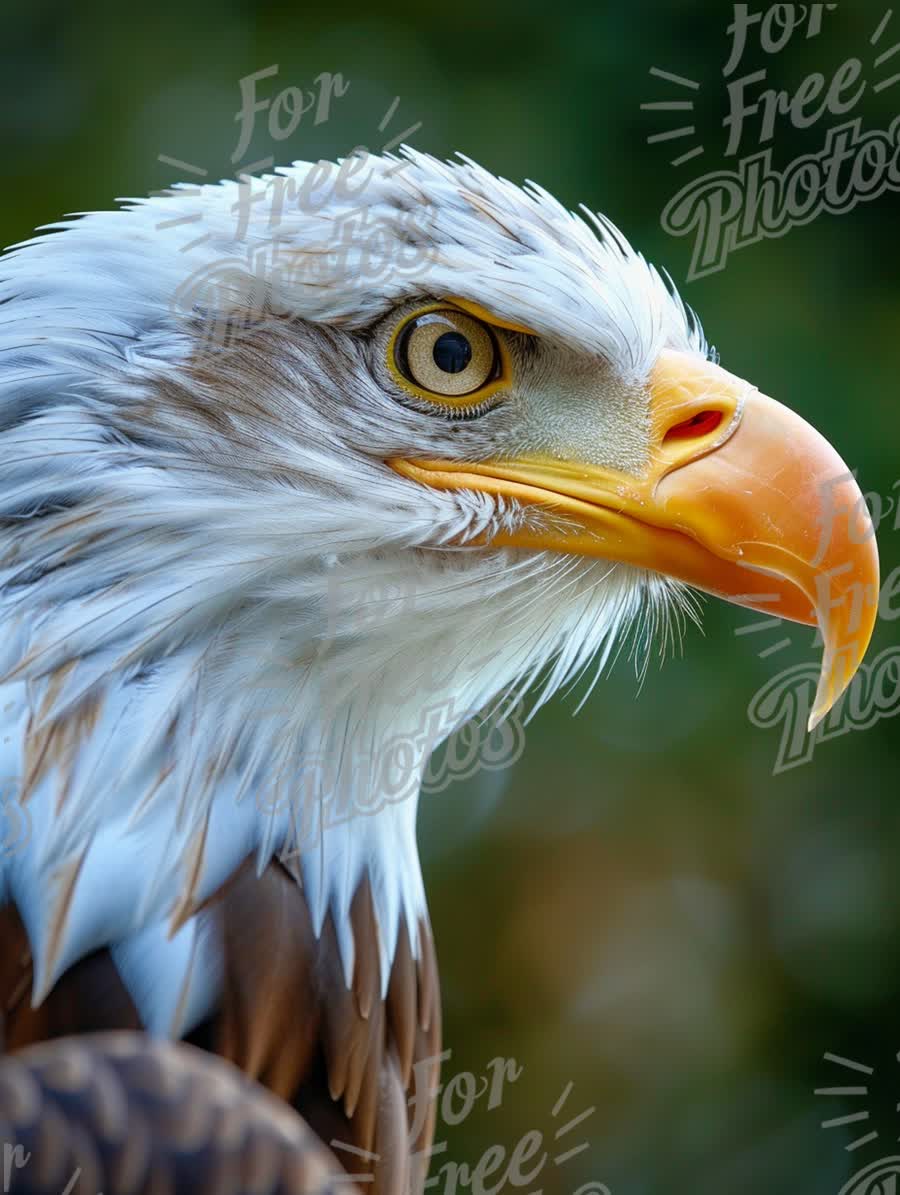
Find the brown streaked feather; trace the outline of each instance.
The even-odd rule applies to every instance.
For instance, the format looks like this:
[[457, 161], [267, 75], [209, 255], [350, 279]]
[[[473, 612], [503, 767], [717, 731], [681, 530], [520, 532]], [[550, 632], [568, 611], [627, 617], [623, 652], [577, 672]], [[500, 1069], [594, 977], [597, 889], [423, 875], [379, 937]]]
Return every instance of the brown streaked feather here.
[[258, 879], [249, 860], [220, 894], [224, 942], [224, 985], [222, 1009], [214, 1024], [213, 1048], [287, 1100], [312, 1066], [319, 1026], [313, 969], [318, 945], [304, 905], [298, 907], [294, 881], [282, 867], [272, 864]]
[[369, 882], [366, 877], [358, 888], [351, 906], [351, 924], [355, 943], [360, 944], [357, 948], [353, 981], [353, 989], [356, 996], [358, 1009], [362, 1017], [368, 1019], [379, 990], [378, 941], [378, 929], [374, 913]]
[[158, 1041], [140, 1033], [108, 1033], [44, 1043], [0, 1061], [0, 1133], [9, 1163], [7, 1190], [13, 1195], [97, 1195], [174, 1195], [189, 1191], [194, 1195], [323, 1195], [337, 1190], [341, 1175], [334, 1159], [293, 1111], [224, 1061], [192, 1047]]
[[0, 1010], [3, 1016], [4, 1046], [5, 1050], [15, 1050], [34, 1043], [75, 1033], [88, 1033], [106, 1029], [140, 1029], [140, 1019], [107, 950], [102, 950], [85, 957], [69, 968], [37, 1008], [31, 1006], [33, 963], [26, 933], [18, 913], [10, 905], [0, 910]]
[[197, 912], [196, 892], [202, 873], [209, 822], [208, 814], [200, 826], [195, 832], [187, 849], [184, 885], [171, 915], [169, 931], [172, 936]]
[[417, 988], [416, 965], [412, 955], [406, 923], [402, 920], [399, 930], [394, 962], [391, 974], [387, 998], [387, 1012], [390, 1029], [397, 1046], [401, 1082], [405, 1089], [409, 1087], [414, 1054], [417, 1024]]
[[407, 1117], [406, 1094], [401, 1081], [395, 1052], [390, 1050], [380, 1073], [378, 1110], [377, 1157], [374, 1186], [380, 1191], [408, 1192], [411, 1163], [409, 1146], [398, 1151], [388, 1146], [396, 1140], [408, 1141], [409, 1129]]
[[[51, 898], [53, 902], [45, 953], [44, 964], [44, 975], [50, 973], [55, 965], [64, 941], [74, 890], [84, 862], [87, 847], [83, 849], [61, 866], [57, 874], [55, 886]], [[42, 998], [46, 993], [42, 991], [38, 993], [38, 999]], [[45, 978], [41, 984], [47, 984]]]
[[56, 805], [57, 811], [61, 810], [68, 795], [75, 766], [80, 752], [95, 728], [103, 706], [103, 696], [95, 693], [87, 695], [72, 709], [63, 715], [48, 721], [46, 716], [60, 692], [74, 665], [66, 664], [55, 672], [51, 678], [39, 710], [31, 716], [24, 740], [23, 775], [20, 798], [23, 802], [28, 800], [40, 781], [54, 768], [58, 769], [59, 779], [57, 786]]
[[418, 982], [418, 1023], [425, 1034], [430, 1030], [432, 1023], [440, 1014], [436, 960], [430, 928], [425, 921], [419, 920], [419, 936], [420, 952], [416, 970]]
[[424, 987], [428, 1000], [428, 1020], [420, 1014], [417, 1019], [413, 1055], [413, 1078], [407, 1089], [412, 1091], [415, 1102], [424, 1103], [427, 1109], [419, 1136], [412, 1143], [412, 1167], [410, 1177], [410, 1191], [423, 1191], [429, 1167], [430, 1151], [434, 1136], [437, 1112], [437, 1095], [440, 1071], [441, 1035], [441, 1007], [436, 957], [430, 927], [424, 920], [419, 923], [420, 960], [416, 966], [420, 995]]

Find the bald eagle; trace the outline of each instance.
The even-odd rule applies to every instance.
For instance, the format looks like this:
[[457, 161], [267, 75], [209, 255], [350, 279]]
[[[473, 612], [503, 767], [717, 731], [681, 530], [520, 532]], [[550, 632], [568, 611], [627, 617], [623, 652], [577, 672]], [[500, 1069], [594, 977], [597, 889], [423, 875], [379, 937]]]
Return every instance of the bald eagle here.
[[[411, 1125], [416, 1083], [434, 1087], [440, 1052], [439, 987], [415, 835], [417, 793], [431, 750], [474, 712], [533, 691], [538, 705], [590, 667], [600, 669], [636, 623], [660, 631], [695, 589], [821, 629], [825, 657], [812, 722], [820, 720], [849, 684], [866, 650], [878, 605], [878, 557], [858, 485], [836, 451], [801, 418], [721, 367], [679, 294], [604, 217], [569, 212], [536, 184], [518, 188], [465, 159], [449, 163], [410, 151], [335, 165], [299, 163], [260, 180], [183, 187], [59, 224], [6, 255], [0, 267], [0, 573], [2, 766], [33, 829], [28, 843], [0, 861], [5, 1049], [32, 1049], [3, 1063], [0, 1112], [9, 1118], [11, 1075], [54, 1093], [57, 1124], [94, 1115], [60, 1097], [114, 1072], [130, 1108], [129, 1059], [151, 1057], [159, 1070], [223, 1065], [150, 1039], [183, 1039], [220, 1055], [295, 1107], [348, 1171], [370, 1175], [378, 1193], [422, 1189], [434, 1114]], [[40, 1046], [41, 1040], [102, 1030], [146, 1033]], [[152, 1121], [161, 1159], [178, 1117]]]

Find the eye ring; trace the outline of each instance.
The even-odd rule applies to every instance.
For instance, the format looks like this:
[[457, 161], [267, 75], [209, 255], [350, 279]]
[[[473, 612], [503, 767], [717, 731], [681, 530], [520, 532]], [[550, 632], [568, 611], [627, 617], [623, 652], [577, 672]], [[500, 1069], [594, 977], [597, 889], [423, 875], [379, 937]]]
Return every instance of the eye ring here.
[[397, 325], [387, 344], [387, 367], [400, 386], [417, 397], [458, 412], [482, 404], [509, 383], [509, 359], [501, 338], [489, 324], [453, 306], [445, 304], [434, 304], [411, 313]]

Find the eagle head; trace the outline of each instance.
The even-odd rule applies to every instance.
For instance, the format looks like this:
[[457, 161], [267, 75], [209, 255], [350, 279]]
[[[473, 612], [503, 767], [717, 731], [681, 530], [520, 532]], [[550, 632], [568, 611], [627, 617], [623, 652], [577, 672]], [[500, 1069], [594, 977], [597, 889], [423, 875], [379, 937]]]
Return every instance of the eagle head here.
[[350, 913], [362, 882], [371, 893], [381, 988], [386, 989], [401, 929], [416, 949], [426, 912], [414, 834], [416, 794], [431, 749], [475, 711], [536, 686], [538, 704], [594, 663], [599, 669], [632, 627], [645, 636], [691, 608], [692, 589], [821, 629], [825, 657], [812, 721], [820, 719], [846, 688], [865, 652], [878, 606], [878, 558], [860, 489], [839, 455], [801, 418], [721, 367], [677, 292], [604, 218], [570, 213], [538, 186], [515, 187], [465, 159], [449, 165], [411, 150], [399, 158], [365, 156], [337, 166], [298, 163], [266, 178], [187, 187], [66, 222], [6, 256], [0, 274], [0, 430], [5, 768], [20, 779], [36, 829], [30, 848], [5, 862], [3, 885], [24, 919], [35, 956], [38, 998], [74, 960], [107, 943], [148, 1024], [196, 1024], [216, 998], [215, 967], [187, 969], [183, 938], [196, 930], [200, 909], [250, 855], [262, 870], [274, 856], [293, 858], [317, 933], [330, 913], [348, 983], [360, 951]]

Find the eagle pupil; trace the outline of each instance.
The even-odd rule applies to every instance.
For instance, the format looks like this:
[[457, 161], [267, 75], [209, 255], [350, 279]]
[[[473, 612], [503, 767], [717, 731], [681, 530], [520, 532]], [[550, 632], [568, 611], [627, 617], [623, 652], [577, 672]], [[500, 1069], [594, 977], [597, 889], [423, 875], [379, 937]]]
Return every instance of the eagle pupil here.
[[472, 350], [469, 340], [461, 333], [457, 331], [451, 331], [441, 335], [435, 342], [433, 348], [433, 359], [438, 368], [447, 373], [454, 374], [462, 372], [468, 365], [472, 357]]

